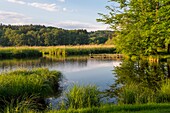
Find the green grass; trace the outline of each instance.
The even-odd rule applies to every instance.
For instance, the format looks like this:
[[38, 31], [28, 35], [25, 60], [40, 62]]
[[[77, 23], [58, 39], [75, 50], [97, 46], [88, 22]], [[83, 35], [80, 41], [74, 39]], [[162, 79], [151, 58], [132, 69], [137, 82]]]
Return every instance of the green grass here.
[[[21, 105], [19, 108], [19, 103], [17, 107], [10, 106], [12, 107], [8, 106], [6, 107], [3, 112], [6, 113], [169, 113], [170, 111], [170, 103], [165, 103], [163, 104], [149, 104], [133, 105], [111, 105], [113, 104], [108, 105], [104, 105], [100, 107], [85, 108], [81, 109], [75, 109], [59, 110], [50, 110], [40, 111], [32, 109], [31, 110], [31, 106], [26, 106], [26, 105], [21, 107]], [[33, 104], [32, 106], [34, 106]]]
[[116, 50], [114, 46], [100, 45], [87, 45], [83, 46], [58, 46], [54, 47], [38, 48], [45, 54], [47, 54], [57, 56], [63, 56], [78, 55], [87, 55], [92, 54], [107, 53], [113, 53], [117, 52], [114, 50]]
[[24, 58], [37, 57], [41, 57], [42, 55], [42, 53], [40, 51], [33, 48], [14, 48], [10, 47], [8, 48], [0, 48], [0, 59], [4, 59], [15, 58]]
[[48, 69], [42, 68], [38, 68], [40, 69], [27, 70], [23, 69], [10, 72], [0, 74], [0, 104], [3, 104], [5, 100], [6, 101], [8, 102], [14, 99], [14, 100], [27, 96], [36, 95], [38, 96], [37, 101], [38, 101], [45, 98], [45, 97], [54, 96], [54, 95], [57, 91], [59, 94], [59, 82], [61, 81], [62, 75], [60, 72], [56, 71], [49, 71]]
[[76, 109], [60, 110], [61, 111], [53, 110], [46, 112], [48, 113], [169, 113], [170, 111], [170, 104], [144, 104], [140, 105], [106, 105], [99, 107], [87, 108], [83, 109], [79, 109], [75, 110]]
[[43, 55], [41, 54], [46, 54], [51, 55], [65, 57], [63, 56], [78, 55], [84, 55], [104, 53], [113, 53], [117, 52], [114, 50], [116, 50], [114, 46], [102, 45], [84, 45], [82, 46], [58, 46], [40, 47], [8, 47], [0, 47], [0, 59], [17, 58], [25, 58], [36, 57], [40, 57]]
[[65, 94], [66, 98], [67, 99], [63, 100], [62, 106], [61, 106], [63, 109], [70, 108], [76, 109], [83, 108], [98, 106], [100, 106], [100, 93], [98, 89], [95, 85], [92, 85], [82, 86], [74, 84], [74, 86], [68, 90]]

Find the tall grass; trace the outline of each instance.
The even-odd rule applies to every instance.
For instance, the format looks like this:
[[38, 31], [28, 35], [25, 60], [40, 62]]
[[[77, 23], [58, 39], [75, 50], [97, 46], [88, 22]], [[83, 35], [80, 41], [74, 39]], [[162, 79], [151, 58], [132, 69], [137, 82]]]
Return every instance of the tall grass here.
[[118, 99], [118, 103], [121, 104], [138, 104], [151, 103], [155, 103], [156, 101], [156, 97], [155, 97], [156, 95], [154, 91], [146, 87], [141, 86], [140, 84], [135, 83], [131, 82], [133, 83], [126, 84], [126, 86], [123, 86], [119, 95]]
[[75, 55], [87, 55], [91, 54], [106, 53], [115, 53], [115, 49], [116, 50], [114, 46], [102, 45], [85, 45], [81, 46], [58, 46], [42, 47], [1, 47], [0, 50], [0, 57], [1, 59], [10, 58], [22, 58], [37, 57], [35, 56], [39, 57], [43, 55], [41, 54], [47, 54], [51, 55], [60, 56]]
[[41, 57], [42, 55], [42, 53], [40, 51], [33, 48], [0, 48], [0, 59], [15, 58], [24, 58], [37, 57]]
[[58, 56], [65, 56], [69, 55], [67, 56], [74, 55], [87, 55], [92, 54], [107, 53], [115, 53], [115, 49], [116, 50], [114, 46], [98, 45], [99, 46], [95, 45], [88, 45], [84, 46], [59, 46], [53, 47], [41, 48], [41, 51], [45, 54], [53, 55]]
[[59, 82], [61, 81], [62, 75], [60, 72], [54, 71], [49, 71], [48, 69], [42, 68], [38, 68], [40, 69], [27, 70], [23, 69], [6, 73], [4, 73], [0, 74], [0, 103], [3, 104], [5, 99], [5, 101], [8, 101], [14, 99], [14, 100], [18, 98], [23, 97], [26, 95], [28, 96], [33, 95], [37, 95], [40, 97], [36, 100], [38, 101], [42, 101], [40, 100], [46, 98], [44, 97], [53, 96], [58, 90], [59, 92]]
[[19, 98], [15, 100], [13, 98], [9, 103], [8, 100], [5, 104], [5, 109], [4, 107], [1, 111], [4, 113], [29, 113], [27, 112], [31, 113], [34, 113], [39, 110], [38, 106], [35, 100], [38, 98], [38, 97], [34, 95], [32, 96], [27, 97], [25, 94], [25, 97]]
[[168, 80], [165, 80], [165, 81], [162, 85], [159, 91], [158, 90], [157, 98], [157, 102], [160, 103], [160, 102], [165, 103], [170, 102], [170, 80], [166, 79]]
[[91, 107], [89, 108], [96, 106], [100, 106], [100, 94], [98, 89], [95, 85], [91, 85], [83, 86], [77, 85], [75, 84], [72, 88], [71, 87], [67, 93], [66, 91], [66, 98], [63, 102], [63, 107], [73, 109], [71, 108], [76, 109], [84, 108]]
[[157, 90], [155, 90], [139, 85], [141, 84], [135, 83], [131, 83], [127, 84], [121, 88], [121, 89], [118, 99], [118, 103], [121, 104], [136, 104], [153, 103], [170, 103], [170, 80], [165, 80], [160, 87], [161, 88], [157, 88]]

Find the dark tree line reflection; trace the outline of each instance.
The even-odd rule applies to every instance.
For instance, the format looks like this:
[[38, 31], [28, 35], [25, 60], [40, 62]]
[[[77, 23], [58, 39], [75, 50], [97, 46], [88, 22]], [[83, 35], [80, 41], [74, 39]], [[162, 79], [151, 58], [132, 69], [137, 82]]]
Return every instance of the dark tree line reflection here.
[[[141, 89], [140, 93], [146, 89], [147, 89], [154, 93], [161, 89], [163, 82], [164, 84], [167, 79], [170, 79], [170, 62], [161, 62], [153, 63], [146, 61], [142, 60], [136, 61], [128, 60], [124, 60], [119, 67], [115, 67], [114, 71], [115, 77], [116, 75], [115, 83], [110, 86], [110, 89], [106, 90], [106, 95], [109, 96], [116, 98], [118, 100], [119, 100], [123, 97], [121, 97], [125, 92], [127, 97], [127, 92], [130, 94], [127, 90], [129, 88], [130, 88], [129, 86], [132, 86], [132, 84], [138, 86], [138, 89]], [[127, 104], [130, 103], [132, 102], [123, 102]], [[131, 87], [131, 91], [132, 89], [131, 94], [133, 90], [133, 87]], [[134, 99], [133, 97], [132, 101]], [[124, 98], [126, 98], [125, 96]], [[126, 92], [125, 91], [126, 89]]]

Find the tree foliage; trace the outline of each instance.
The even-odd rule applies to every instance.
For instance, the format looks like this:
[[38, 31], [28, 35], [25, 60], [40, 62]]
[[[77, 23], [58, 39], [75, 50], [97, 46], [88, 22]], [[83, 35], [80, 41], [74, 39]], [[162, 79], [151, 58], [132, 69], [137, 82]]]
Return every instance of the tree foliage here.
[[[97, 40], [99, 40], [99, 42], [103, 44], [109, 37], [112, 32], [113, 31], [104, 31], [88, 32], [85, 30], [66, 30], [59, 28], [51, 27], [47, 27], [39, 25], [25, 25], [21, 26], [3, 25], [1, 23], [0, 28], [0, 46], [47, 46], [66, 45], [81, 45], [90, 44], [91, 42], [92, 35], [94, 35]], [[100, 44], [96, 42], [95, 42], [92, 43], [95, 44]], [[100, 41], [104, 38], [105, 39], [104, 41]], [[102, 33], [102, 37], [101, 35]]]
[[169, 47], [170, 45], [170, 14], [170, 0], [111, 0], [109, 1], [116, 5], [114, 6], [107, 6], [106, 8], [110, 10], [110, 13], [105, 15], [101, 13], [102, 19], [96, 19], [100, 22], [104, 22], [105, 24], [109, 24], [114, 31], [115, 31], [117, 35], [116, 34], [115, 42], [117, 50], [129, 55], [133, 54], [138, 55], [142, 54], [145, 55], [153, 54], [157, 54], [157, 49], [160, 48]]

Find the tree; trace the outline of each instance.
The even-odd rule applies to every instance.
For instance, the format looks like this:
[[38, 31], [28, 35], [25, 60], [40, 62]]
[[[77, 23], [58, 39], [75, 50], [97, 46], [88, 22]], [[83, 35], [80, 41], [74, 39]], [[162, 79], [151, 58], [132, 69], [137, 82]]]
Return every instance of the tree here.
[[117, 33], [115, 41], [115, 44], [118, 51], [131, 55], [132, 54], [139, 55], [141, 54], [146, 55], [153, 54], [157, 54], [157, 48], [160, 47], [164, 47], [161, 45], [168, 45], [168, 49], [170, 45], [169, 40], [170, 40], [169, 35], [170, 26], [167, 24], [170, 23], [169, 17], [170, 13], [170, 12], [164, 9], [169, 10], [169, 6], [166, 4], [168, 4], [170, 0], [112, 0], [110, 1], [119, 5], [119, 7], [111, 7], [107, 6], [107, 9], [111, 10], [110, 11], [110, 13], [106, 15], [102, 14], [101, 13], [102, 19], [96, 19], [100, 22], [103, 22], [110, 25], [113, 30]]

